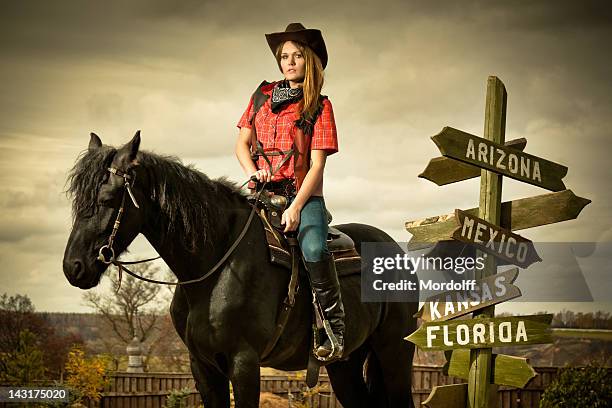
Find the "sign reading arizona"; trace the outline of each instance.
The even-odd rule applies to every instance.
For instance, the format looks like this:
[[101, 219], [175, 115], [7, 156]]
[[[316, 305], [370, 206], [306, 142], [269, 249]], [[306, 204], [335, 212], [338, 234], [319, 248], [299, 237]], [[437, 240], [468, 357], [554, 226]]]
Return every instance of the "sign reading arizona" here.
[[482, 168], [534, 185], [553, 191], [560, 191], [566, 189], [562, 179], [567, 174], [568, 168], [564, 166], [536, 156], [510, 148], [498, 143], [449, 127], [444, 127], [440, 133], [432, 137], [434, 141], [443, 155]]

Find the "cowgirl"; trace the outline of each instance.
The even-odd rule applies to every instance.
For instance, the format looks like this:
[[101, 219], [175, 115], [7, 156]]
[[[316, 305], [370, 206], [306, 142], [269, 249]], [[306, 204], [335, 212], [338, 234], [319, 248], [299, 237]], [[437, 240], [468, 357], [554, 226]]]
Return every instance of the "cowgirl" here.
[[265, 35], [285, 80], [270, 83], [264, 82], [257, 88], [238, 124], [240, 131], [234, 152], [247, 176], [254, 176], [260, 182], [267, 182], [268, 189], [287, 196], [289, 205], [281, 216], [285, 232], [298, 230], [298, 240], [310, 281], [339, 346], [332, 349], [331, 341], [328, 337], [316, 351], [318, 357], [329, 360], [341, 357], [344, 343], [344, 312], [336, 269], [326, 241], [328, 232], [327, 213], [323, 196], [323, 176], [327, 156], [338, 151], [337, 136], [331, 101], [320, 94], [323, 84], [323, 72], [328, 60], [326, 47], [320, 31], [315, 29], [306, 29], [301, 23], [290, 23], [284, 31]]

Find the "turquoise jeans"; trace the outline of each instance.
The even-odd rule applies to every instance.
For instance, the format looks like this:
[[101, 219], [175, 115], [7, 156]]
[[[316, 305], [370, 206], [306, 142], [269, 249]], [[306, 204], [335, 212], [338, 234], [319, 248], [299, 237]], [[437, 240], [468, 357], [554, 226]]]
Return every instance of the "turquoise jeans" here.
[[[298, 240], [304, 261], [315, 262], [327, 259], [330, 255], [327, 245], [327, 236], [328, 232], [327, 213], [324, 198], [319, 196], [311, 196], [307, 201], [300, 213], [300, 222], [298, 228]], [[289, 198], [288, 205], [292, 203], [295, 196]]]

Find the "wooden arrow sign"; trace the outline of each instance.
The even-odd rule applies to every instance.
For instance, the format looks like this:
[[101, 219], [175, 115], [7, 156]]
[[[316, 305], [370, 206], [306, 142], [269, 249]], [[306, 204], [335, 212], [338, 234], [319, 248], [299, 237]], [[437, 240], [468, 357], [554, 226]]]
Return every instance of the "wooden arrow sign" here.
[[469, 291], [451, 291], [440, 293], [426, 299], [423, 306], [414, 317], [419, 317], [425, 321], [443, 321], [455, 318], [492, 305], [522, 296], [519, 288], [512, 284], [518, 276], [518, 269], [514, 268], [494, 275], [488, 276], [481, 280], [477, 281], [475, 290]]
[[[481, 168], [453, 159], [441, 156], [431, 159], [429, 163], [425, 169], [418, 177], [429, 180], [440, 186], [481, 176]], [[523, 151], [528, 141], [524, 138], [507, 141], [504, 145], [512, 150]]]
[[428, 408], [465, 408], [467, 405], [467, 394], [468, 386], [467, 382], [462, 384], [454, 384], [450, 385], [434, 386], [430, 394], [427, 399], [421, 404]]
[[553, 315], [548, 313], [543, 315], [519, 316], [492, 318], [487, 317], [443, 322], [426, 322], [405, 339], [412, 342], [424, 350], [446, 350], [464, 348], [486, 348], [502, 346], [550, 343], [552, 339], [550, 325]]
[[[464, 383], [460, 384], [457, 384], [434, 386], [430, 394], [427, 399], [421, 404], [428, 408], [463, 408], [467, 407], [468, 388], [468, 384]], [[488, 408], [494, 408], [498, 406], [498, 398], [497, 385], [491, 384], [489, 386], [489, 401]]]
[[[527, 358], [511, 356], [500, 354], [493, 354], [493, 369], [492, 378], [493, 384], [510, 386], [520, 388], [524, 388], [529, 381], [537, 375], [534, 369], [528, 364]], [[467, 380], [469, 376], [470, 358], [470, 351], [466, 349], [456, 349], [458, 350], [446, 351], [447, 361], [443, 369], [445, 375], [451, 376]]]
[[[519, 230], [575, 219], [585, 206], [589, 204], [591, 200], [576, 196], [571, 190], [545, 194], [501, 203], [500, 225], [504, 228], [513, 231]], [[408, 246], [408, 250], [416, 250], [430, 247], [432, 243], [444, 240], [450, 240], [457, 225], [455, 214], [451, 213], [419, 220], [405, 222], [405, 228], [413, 235]], [[479, 208], [473, 208], [465, 211], [472, 216], [478, 216]]]
[[454, 232], [452, 236], [455, 240], [474, 245], [479, 249], [498, 258], [501, 258], [508, 263], [513, 264], [526, 269], [533, 263], [543, 261], [537, 253], [532, 241], [513, 233], [509, 230], [502, 228], [459, 209], [455, 209], [456, 220], [459, 226]]
[[553, 191], [560, 191], [566, 188], [562, 181], [569, 168], [545, 159], [509, 148], [501, 144], [449, 127], [444, 127], [440, 133], [432, 137], [434, 141], [443, 155], [461, 161], [534, 185]]

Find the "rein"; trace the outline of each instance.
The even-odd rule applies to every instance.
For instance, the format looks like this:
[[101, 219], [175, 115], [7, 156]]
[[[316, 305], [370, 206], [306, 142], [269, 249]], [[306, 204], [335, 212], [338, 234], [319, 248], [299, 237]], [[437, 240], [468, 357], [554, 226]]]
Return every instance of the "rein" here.
[[[101, 247], [99, 251], [98, 260], [108, 265], [116, 265], [119, 275], [118, 285], [116, 291], [117, 293], [120, 289], [123, 271], [137, 279], [151, 283], [177, 286], [200, 282], [206, 279], [214, 273], [229, 257], [238, 245], [246, 233], [256, 212], [256, 204], [252, 206], [249, 216], [242, 230], [233, 243], [217, 263], [201, 277], [185, 281], [170, 282], [152, 279], [141, 276], [128, 269], [125, 265], [130, 265], [144, 263], [152, 261], [161, 258], [160, 256], [136, 261], [121, 261], [116, 258], [113, 246], [117, 233], [121, 223], [121, 219], [125, 209], [126, 196], [129, 196], [136, 209], [140, 209], [132, 190], [131, 179], [133, 184], [135, 178], [125, 172], [113, 167], [108, 167], [108, 171], [124, 179], [124, 188], [121, 203], [107, 244]], [[288, 150], [283, 159], [271, 173], [272, 177], [295, 153], [295, 149]], [[254, 197], [256, 203], [268, 182], [264, 181]], [[241, 188], [251, 181], [257, 181], [256, 176], [252, 176], [239, 187]], [[264, 157], [272, 168], [270, 161], [262, 150]]]

